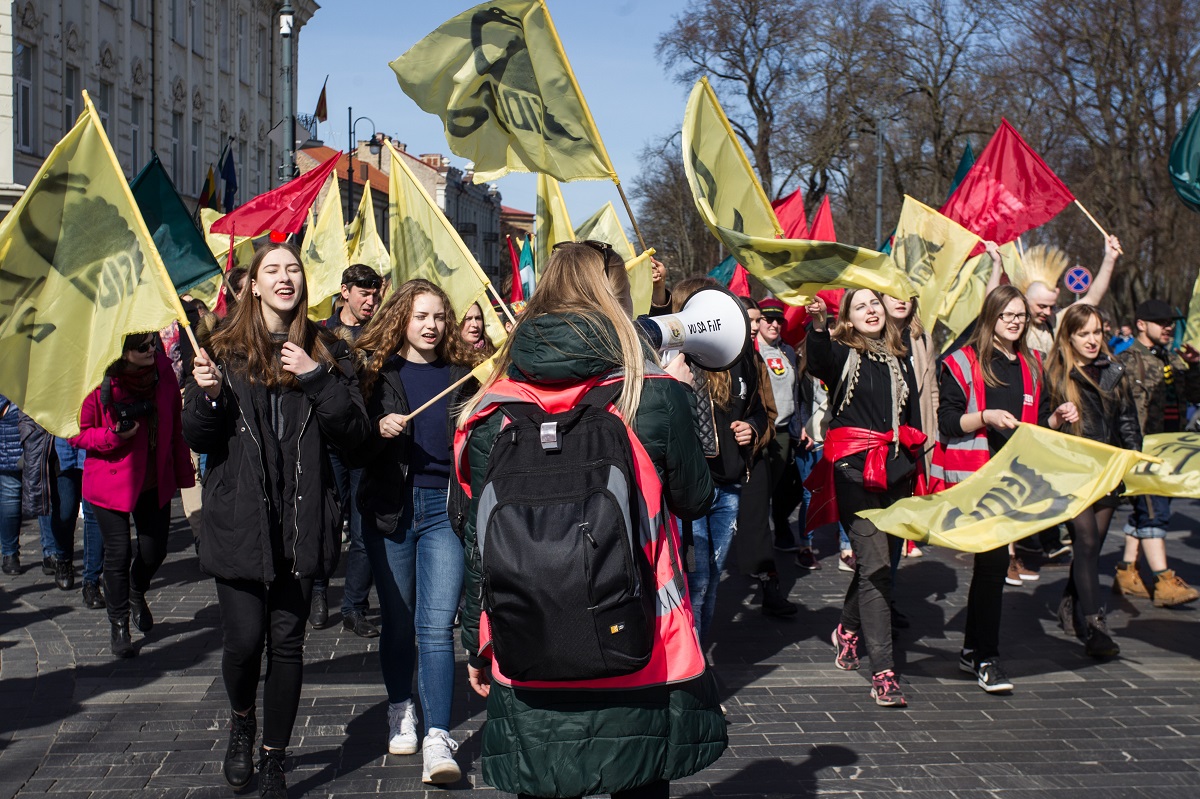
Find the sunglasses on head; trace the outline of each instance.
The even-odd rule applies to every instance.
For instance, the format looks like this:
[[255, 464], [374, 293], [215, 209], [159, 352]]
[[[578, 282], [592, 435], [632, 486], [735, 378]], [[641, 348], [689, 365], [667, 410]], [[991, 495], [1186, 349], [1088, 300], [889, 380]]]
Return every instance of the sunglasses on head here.
[[599, 253], [605, 260], [606, 267], [607, 265], [608, 252], [612, 251], [613, 247], [608, 243], [595, 240], [584, 240], [580, 241], [567, 241], [556, 243], [551, 250], [558, 250], [559, 248], [571, 245], [580, 245], [589, 247]]
[[351, 281], [348, 285], [353, 287], [357, 287], [364, 290], [380, 290], [382, 286], [382, 279], [378, 277]]

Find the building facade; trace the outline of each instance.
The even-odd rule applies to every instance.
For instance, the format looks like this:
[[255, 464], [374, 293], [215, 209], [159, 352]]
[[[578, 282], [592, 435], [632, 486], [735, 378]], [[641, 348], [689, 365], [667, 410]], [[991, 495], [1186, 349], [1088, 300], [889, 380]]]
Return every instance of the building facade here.
[[[12, 183], [27, 184], [55, 144], [65, 135], [83, 110], [82, 90], [89, 92], [127, 177], [132, 177], [156, 151], [184, 199], [198, 197], [210, 166], [214, 167], [227, 145], [233, 154], [241, 202], [278, 184], [283, 151], [267, 134], [283, 115], [282, 45], [276, 0], [17, 0], [10, 5], [11, 23], [0, 27], [0, 55], [11, 69], [11, 78], [0, 75], [0, 134], [11, 124]], [[294, 0], [293, 71], [299, 61], [299, 32], [320, 7], [314, 0]], [[0, 184], [7, 180], [0, 160]]]

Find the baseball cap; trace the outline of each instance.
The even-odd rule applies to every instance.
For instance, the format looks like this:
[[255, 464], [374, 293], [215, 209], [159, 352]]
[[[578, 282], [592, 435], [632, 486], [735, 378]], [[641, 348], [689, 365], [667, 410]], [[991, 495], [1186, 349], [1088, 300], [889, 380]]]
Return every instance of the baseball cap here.
[[764, 318], [783, 319], [785, 315], [785, 306], [780, 300], [773, 298], [767, 298], [759, 301], [758, 306], [761, 314]]
[[1172, 320], [1175, 316], [1173, 308], [1165, 301], [1158, 299], [1149, 299], [1139, 304], [1135, 310], [1135, 315], [1136, 319], [1144, 321], [1163, 322]]

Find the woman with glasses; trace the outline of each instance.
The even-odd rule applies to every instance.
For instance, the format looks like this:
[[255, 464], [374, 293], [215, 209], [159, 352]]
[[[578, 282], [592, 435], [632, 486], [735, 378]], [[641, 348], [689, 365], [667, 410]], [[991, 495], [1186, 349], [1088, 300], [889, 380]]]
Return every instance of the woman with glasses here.
[[[1142, 433], [1130, 388], [1131, 380], [1125, 380], [1125, 365], [1110, 359], [1105, 344], [1101, 314], [1095, 306], [1080, 303], [1069, 307], [1062, 315], [1047, 367], [1047, 392], [1055, 401], [1076, 409], [1070, 418], [1061, 418], [1059, 425], [1051, 418], [1051, 427], [1101, 443], [1133, 450], [1141, 450]], [[1119, 647], [1109, 633], [1100, 596], [1098, 565], [1100, 551], [1114, 512], [1120, 502], [1119, 489], [1099, 500], [1067, 524], [1072, 534], [1074, 552], [1068, 582], [1059, 606], [1059, 621], [1064, 631], [1081, 639], [1089, 656], [1101, 659], [1119, 654]]]
[[[166, 557], [171, 501], [177, 490], [196, 484], [190, 454], [182, 435], [180, 392], [169, 357], [158, 351], [156, 333], [126, 336], [121, 357], [109, 367], [100, 386], [85, 399], [80, 413], [80, 432], [69, 444], [87, 452], [82, 475], [82, 497], [92, 504], [103, 541], [104, 563], [102, 576], [111, 630], [111, 652], [121, 659], [135, 656], [130, 634], [130, 620], [145, 635], [155, 624], [145, 596], [152, 578]], [[131, 539], [130, 517], [136, 525], [136, 542]]]
[[[1019, 423], [1038, 424], [1044, 384], [1040, 362], [1031, 352], [1026, 342], [1031, 311], [1023, 294], [1010, 284], [994, 289], [985, 300], [981, 314], [967, 345], [947, 355], [941, 368], [937, 439], [931, 466], [931, 490], [939, 491], [961, 482], [987, 463], [1006, 443]], [[964, 642], [960, 655], [960, 670], [974, 674], [982, 690], [989, 692], [1011, 691], [1012, 685], [999, 663], [999, 638], [1003, 590], [1010, 560], [1009, 548], [1004, 546], [975, 555], [968, 599]], [[1064, 405], [1048, 420], [1055, 429], [1074, 416], [1074, 408]]]

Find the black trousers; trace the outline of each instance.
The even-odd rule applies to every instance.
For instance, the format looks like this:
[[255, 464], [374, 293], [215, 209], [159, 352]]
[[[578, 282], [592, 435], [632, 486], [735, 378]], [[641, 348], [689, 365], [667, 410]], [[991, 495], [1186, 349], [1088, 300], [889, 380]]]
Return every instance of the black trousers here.
[[261, 716], [264, 746], [271, 748], [287, 748], [297, 713], [303, 678], [303, 651], [305, 628], [310, 610], [312, 579], [299, 579], [284, 571], [269, 584], [251, 580], [217, 580], [217, 595], [221, 613], [223, 637], [222, 674], [232, 709], [236, 712], [243, 712], [255, 706], [264, 649], [267, 656], [263, 709]]
[[771, 490], [769, 467], [766, 457], [759, 457], [751, 468], [748, 482], [742, 487], [738, 510], [737, 529], [735, 540], [738, 564], [744, 574], [755, 576], [777, 572], [774, 556], [774, 541], [769, 525], [769, 514]]
[[[170, 502], [159, 508], [157, 488], [152, 488], [141, 494], [132, 514], [105, 508], [93, 503], [94, 512], [104, 542], [104, 565], [102, 578], [106, 595], [108, 617], [112, 623], [128, 619], [130, 610], [130, 591], [144, 595], [154, 575], [165, 559], [170, 521]], [[136, 542], [131, 539], [130, 515], [136, 528]]]
[[803, 500], [803, 488], [786, 428], [777, 428], [775, 436], [765, 449], [765, 455], [768, 462], [769, 478], [772, 486], [771, 497], [771, 518], [776, 541], [795, 545], [795, 538], [792, 534], [789, 519], [791, 514]]
[[[664, 780], [659, 780], [641, 787], [624, 791], [618, 791], [611, 794], [612, 799], [669, 799], [669, 782]], [[519, 799], [538, 799], [529, 794], [518, 794]]]
[[968, 598], [966, 622], [963, 649], [972, 650], [975, 664], [999, 657], [999, 633], [1002, 610], [1002, 600], [1009, 560], [1008, 546], [1003, 546], [993, 550], [976, 554]]

